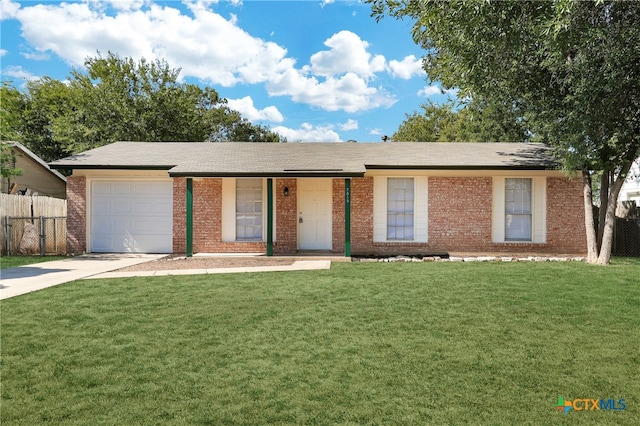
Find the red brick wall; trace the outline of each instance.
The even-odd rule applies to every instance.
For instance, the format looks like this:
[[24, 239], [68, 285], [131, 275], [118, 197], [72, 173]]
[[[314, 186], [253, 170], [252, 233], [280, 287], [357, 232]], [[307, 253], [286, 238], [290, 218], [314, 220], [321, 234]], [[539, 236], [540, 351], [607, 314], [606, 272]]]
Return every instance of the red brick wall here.
[[363, 178], [353, 178], [351, 184], [351, 232], [352, 254], [367, 254], [374, 251], [373, 242], [373, 178], [369, 177]]
[[[352, 251], [353, 255], [384, 254], [482, 253], [518, 254], [523, 253], [566, 254], [585, 254], [584, 218], [581, 183], [579, 179], [547, 178], [547, 243], [541, 244], [523, 243], [492, 243], [492, 179], [488, 177], [430, 177], [428, 181], [428, 243], [373, 243], [373, 177], [351, 179], [351, 231]], [[205, 179], [194, 182], [194, 252], [266, 252], [266, 242], [222, 242], [221, 215], [221, 179]], [[297, 252], [297, 181], [293, 179], [276, 179], [274, 187], [277, 208], [276, 241], [274, 245], [274, 254], [291, 254]], [[333, 252], [340, 253], [344, 252], [344, 179], [338, 178], [333, 180], [333, 218], [332, 235]], [[185, 252], [185, 198], [186, 182], [184, 178], [174, 178], [174, 252]], [[284, 196], [284, 186], [289, 187], [289, 196]], [[73, 188], [73, 180], [67, 188]]]
[[429, 245], [437, 250], [452, 251], [480, 251], [488, 249], [488, 244], [492, 239], [492, 177], [473, 177], [469, 178], [453, 177], [429, 177], [428, 182], [428, 216], [429, 220], [428, 235]]
[[173, 178], [173, 253], [186, 253], [186, 178], [179, 177], [181, 178]]
[[71, 176], [67, 178], [66, 192], [67, 196], [67, 250], [68, 254], [81, 254], [87, 252], [86, 231], [86, 226], [87, 222], [86, 213], [87, 194], [86, 181], [86, 177], [82, 176]]
[[[274, 253], [295, 253], [297, 249], [297, 229], [298, 225], [297, 202], [297, 179], [275, 179], [274, 192], [276, 203], [277, 214], [275, 215], [276, 219], [276, 236], [274, 246]], [[284, 188], [287, 187], [289, 191], [287, 196], [284, 195]]]
[[222, 236], [221, 226], [222, 212], [222, 179], [204, 179], [202, 180], [194, 180], [193, 185], [193, 244], [194, 252], [216, 252], [220, 251], [219, 246]]
[[584, 216], [584, 205], [581, 179], [577, 178], [572, 179], [564, 178], [547, 178], [547, 241], [549, 246], [560, 252], [586, 254], [586, 234]]
[[579, 180], [570, 180], [563, 178], [547, 178], [547, 243], [540, 244], [524, 243], [492, 243], [492, 179], [488, 177], [430, 177], [428, 181], [428, 243], [373, 243], [373, 178], [352, 179], [352, 254], [357, 255], [386, 254], [486, 253], [520, 254], [524, 253], [565, 254], [582, 254], [586, 252], [583, 206], [581, 184]]
[[344, 240], [345, 202], [345, 184], [344, 179], [333, 179], [332, 186], [332, 252], [337, 253], [344, 253]]

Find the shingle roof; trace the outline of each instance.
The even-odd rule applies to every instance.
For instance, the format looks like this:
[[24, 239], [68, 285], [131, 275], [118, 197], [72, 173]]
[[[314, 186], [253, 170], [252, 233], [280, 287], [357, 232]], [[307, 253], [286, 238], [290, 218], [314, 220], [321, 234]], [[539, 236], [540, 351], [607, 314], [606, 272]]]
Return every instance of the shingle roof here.
[[412, 143], [403, 142], [383, 143], [254, 143], [232, 142], [215, 143], [195, 142], [118, 142], [71, 156], [51, 163], [52, 168], [71, 169], [154, 169], [167, 170], [171, 176], [268, 176], [272, 177], [291, 176], [362, 176], [367, 169], [549, 169], [556, 166], [551, 154], [551, 149], [541, 144], [509, 143]]

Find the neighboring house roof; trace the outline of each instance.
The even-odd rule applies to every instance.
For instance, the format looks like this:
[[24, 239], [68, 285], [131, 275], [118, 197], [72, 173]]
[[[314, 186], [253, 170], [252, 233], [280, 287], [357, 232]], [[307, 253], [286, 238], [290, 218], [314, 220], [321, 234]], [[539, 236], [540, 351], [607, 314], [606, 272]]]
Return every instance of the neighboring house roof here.
[[16, 184], [19, 189], [27, 188], [42, 195], [46, 195], [64, 198], [65, 194], [66, 177], [55, 170], [51, 169], [47, 163], [19, 142], [5, 142], [11, 146], [16, 158], [14, 167], [21, 170], [21, 174], [8, 179], [3, 179], [2, 186], [2, 192], [8, 191], [8, 180]]
[[8, 144], [18, 151], [24, 154], [40, 166], [52, 174], [58, 179], [66, 184], [66, 177], [54, 170], [43, 160], [19, 142], [8, 142]]
[[262, 143], [228, 142], [216, 143], [194, 142], [118, 142], [52, 162], [51, 167], [63, 169], [144, 169], [167, 170], [171, 176], [218, 177], [225, 176], [268, 176], [272, 177], [335, 176], [363, 176], [367, 169], [550, 169], [557, 167], [550, 148], [540, 144], [510, 143], [422, 143], [397, 142], [389, 143]]

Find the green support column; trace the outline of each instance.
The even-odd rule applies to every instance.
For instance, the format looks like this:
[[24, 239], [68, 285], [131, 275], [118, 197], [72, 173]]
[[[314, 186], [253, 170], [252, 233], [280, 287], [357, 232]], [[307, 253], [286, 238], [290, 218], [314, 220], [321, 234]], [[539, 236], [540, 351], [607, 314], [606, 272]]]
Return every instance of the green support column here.
[[268, 177], [267, 182], [267, 256], [273, 256], [273, 179]]
[[351, 179], [347, 178], [345, 180], [345, 257], [351, 257], [351, 208], [350, 204], [351, 194]]
[[186, 181], [186, 257], [193, 257], [193, 178], [187, 178]]

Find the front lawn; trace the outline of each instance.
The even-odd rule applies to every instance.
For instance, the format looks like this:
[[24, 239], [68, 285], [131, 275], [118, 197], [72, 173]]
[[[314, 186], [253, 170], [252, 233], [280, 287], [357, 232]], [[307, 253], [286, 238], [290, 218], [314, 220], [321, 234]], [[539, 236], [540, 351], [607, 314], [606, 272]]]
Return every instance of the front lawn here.
[[10, 268], [37, 263], [59, 260], [67, 259], [67, 256], [0, 256], [0, 269], [5, 269]]
[[[2, 424], [326, 424], [482, 424], [638, 424], [640, 417], [640, 260], [625, 259], [603, 268], [575, 262], [541, 263], [371, 263], [335, 264], [327, 271], [90, 280], [75, 282], [3, 301], [1, 322]], [[626, 410], [558, 412], [555, 407], [560, 396], [566, 399], [625, 399]]]

